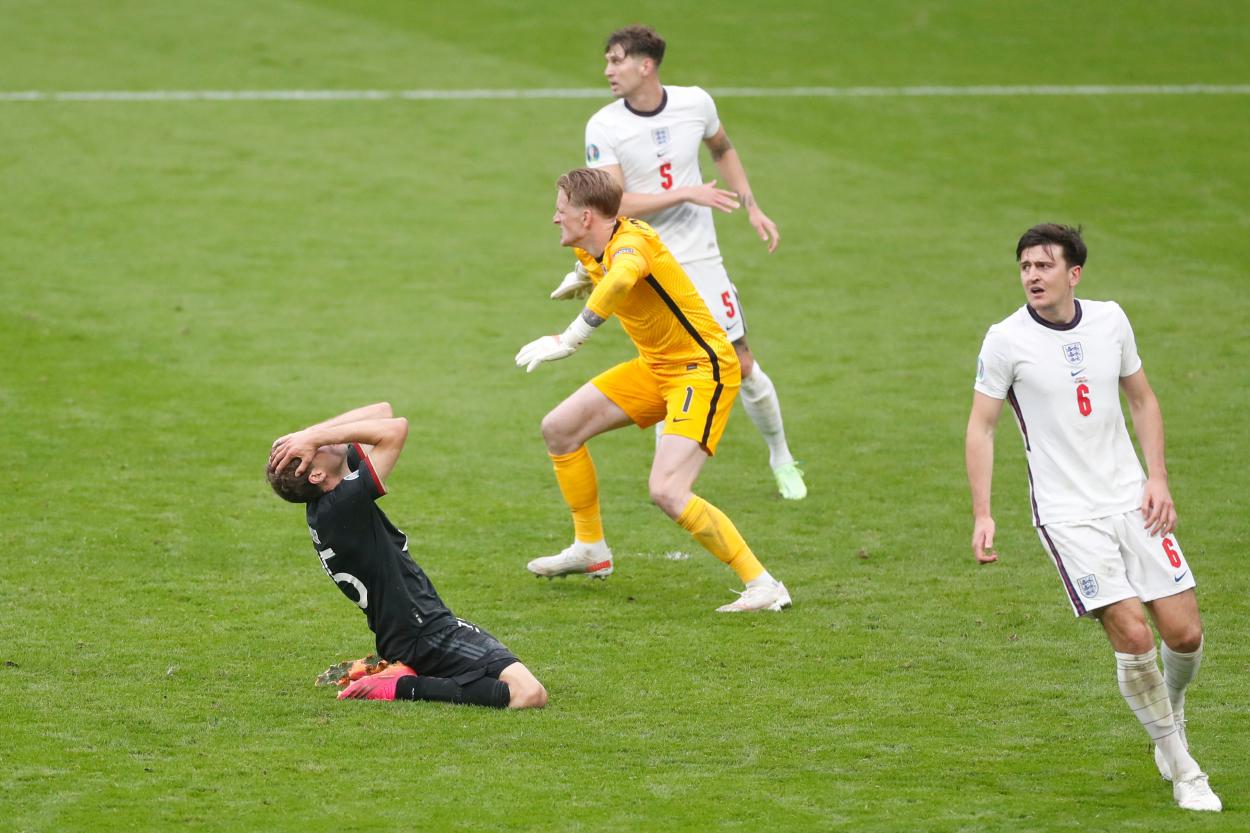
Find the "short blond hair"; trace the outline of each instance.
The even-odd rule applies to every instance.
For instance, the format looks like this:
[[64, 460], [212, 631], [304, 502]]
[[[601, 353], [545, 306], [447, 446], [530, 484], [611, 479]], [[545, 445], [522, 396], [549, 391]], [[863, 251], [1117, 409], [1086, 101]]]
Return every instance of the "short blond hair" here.
[[615, 218], [618, 214], [623, 194], [622, 186], [603, 169], [577, 168], [566, 173], [557, 180], [557, 188], [565, 192], [571, 205], [590, 208], [607, 217]]

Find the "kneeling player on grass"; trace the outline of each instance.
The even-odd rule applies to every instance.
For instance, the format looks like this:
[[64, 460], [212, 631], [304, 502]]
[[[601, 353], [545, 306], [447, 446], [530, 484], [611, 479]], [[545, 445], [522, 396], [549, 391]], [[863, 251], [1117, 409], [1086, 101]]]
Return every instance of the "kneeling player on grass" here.
[[374, 503], [386, 493], [383, 483], [393, 468], [407, 438], [407, 419], [394, 417], [390, 405], [381, 403], [357, 409], [274, 441], [266, 474], [276, 494], [290, 502], [307, 504], [306, 518], [315, 548], [325, 570], [342, 592], [362, 609], [376, 637], [377, 654], [391, 664], [381, 672], [355, 680], [339, 695], [339, 699], [426, 700], [515, 708], [543, 707], [547, 701], [547, 691], [528, 669], [495, 638], [475, 625], [452, 615], [421, 568], [409, 556], [407, 539]]

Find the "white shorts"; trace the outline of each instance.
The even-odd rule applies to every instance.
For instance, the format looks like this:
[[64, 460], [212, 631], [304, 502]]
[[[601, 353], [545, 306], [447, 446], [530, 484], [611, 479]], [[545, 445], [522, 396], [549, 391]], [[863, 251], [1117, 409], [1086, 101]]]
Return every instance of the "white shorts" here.
[[736, 289], [731, 282], [721, 259], [707, 259], [680, 264], [704, 300], [712, 315], [726, 332], [731, 342], [736, 341], [746, 335], [746, 327]]
[[1037, 528], [1043, 546], [1053, 559], [1075, 614], [1080, 616], [1125, 599], [1135, 597], [1145, 602], [1177, 594], [1195, 586], [1195, 579], [1174, 536], [1148, 535], [1141, 511], [1135, 511], [1094, 520], [1049, 524]]

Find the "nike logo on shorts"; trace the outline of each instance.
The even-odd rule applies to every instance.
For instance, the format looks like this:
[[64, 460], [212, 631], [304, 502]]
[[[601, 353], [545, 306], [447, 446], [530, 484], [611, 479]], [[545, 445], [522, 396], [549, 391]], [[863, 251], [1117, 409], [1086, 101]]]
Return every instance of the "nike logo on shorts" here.
[[1188, 571], [1187, 570], [1174, 577], [1174, 583], [1179, 583], [1187, 575]]

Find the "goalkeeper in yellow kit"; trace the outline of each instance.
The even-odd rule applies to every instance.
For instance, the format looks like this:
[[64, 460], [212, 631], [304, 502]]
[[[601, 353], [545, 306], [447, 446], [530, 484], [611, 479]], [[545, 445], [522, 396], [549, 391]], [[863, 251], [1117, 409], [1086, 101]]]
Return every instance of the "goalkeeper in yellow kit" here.
[[575, 573], [604, 578], [613, 571], [612, 556], [603, 536], [595, 468], [585, 444], [593, 436], [631, 424], [646, 428], [664, 421], [664, 433], [657, 445], [648, 485], [651, 499], [710, 552], [731, 567], [747, 586], [738, 599], [717, 609], [722, 612], [781, 610], [792, 603], [785, 586], [766, 571], [727, 516], [691, 491], [706, 458], [714, 453], [740, 385], [740, 366], [732, 345], [684, 271], [648, 224], [618, 215], [622, 187], [604, 170], [576, 169], [558, 178], [555, 223], [561, 229], [561, 245], [572, 247], [595, 286], [582, 311], [562, 334], [540, 338], [522, 348], [515, 361], [531, 372], [541, 363], [571, 356], [608, 317], [617, 315], [640, 355], [597, 376], [545, 415], [541, 430], [563, 495], [573, 514], [576, 541], [559, 554], [532, 560], [527, 569], [539, 576], [552, 577]]

